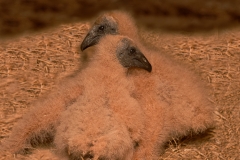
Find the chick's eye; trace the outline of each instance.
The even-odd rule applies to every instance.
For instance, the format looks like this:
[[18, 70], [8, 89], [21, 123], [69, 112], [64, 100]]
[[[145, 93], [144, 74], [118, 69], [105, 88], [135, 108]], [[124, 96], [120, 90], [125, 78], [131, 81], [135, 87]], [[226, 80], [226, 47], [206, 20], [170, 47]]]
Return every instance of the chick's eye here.
[[137, 51], [136, 50], [135, 48], [131, 48], [130, 51], [131, 54], [133, 54]]
[[103, 31], [105, 28], [103, 25], [101, 26], [99, 26], [98, 30], [101, 31]]

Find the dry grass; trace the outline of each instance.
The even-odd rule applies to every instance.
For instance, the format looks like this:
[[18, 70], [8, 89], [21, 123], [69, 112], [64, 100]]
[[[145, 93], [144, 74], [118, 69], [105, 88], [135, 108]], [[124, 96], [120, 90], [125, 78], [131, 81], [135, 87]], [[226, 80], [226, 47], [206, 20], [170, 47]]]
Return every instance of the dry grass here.
[[[162, 44], [158, 47], [178, 60], [188, 64], [199, 73], [201, 74], [202, 80], [212, 88], [212, 96], [210, 99], [217, 105], [219, 109], [216, 113], [218, 118], [216, 128], [206, 133], [199, 136], [185, 137], [180, 140], [175, 139], [167, 145], [166, 152], [160, 159], [164, 160], [177, 159], [210, 159], [208, 160], [223, 159], [236, 160], [240, 158], [240, 126], [240, 46], [240, 31], [236, 30], [222, 33], [214, 33], [202, 36], [198, 35], [175, 35], [163, 33], [156, 34], [148, 32], [144, 32], [144, 37], [149, 41], [155, 41], [153, 45]], [[29, 36], [24, 36], [17, 39], [1, 42], [0, 49], [0, 75], [1, 79], [0, 84], [0, 140], [8, 136], [12, 127], [17, 121], [28, 109], [31, 102], [52, 89], [59, 80], [66, 76], [74, 73], [80, 65], [80, 52], [78, 48], [89, 25], [79, 24], [63, 25], [53, 30]], [[48, 150], [36, 149], [33, 154], [28, 155], [24, 157], [20, 155], [15, 156], [8, 153], [0, 153], [0, 159], [57, 159], [51, 152], [51, 146]]]

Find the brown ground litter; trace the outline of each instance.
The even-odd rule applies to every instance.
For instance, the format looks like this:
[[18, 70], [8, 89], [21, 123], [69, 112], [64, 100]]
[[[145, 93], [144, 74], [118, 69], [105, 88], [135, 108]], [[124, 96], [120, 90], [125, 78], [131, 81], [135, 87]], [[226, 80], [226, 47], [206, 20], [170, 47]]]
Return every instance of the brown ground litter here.
[[[218, 106], [216, 128], [201, 135], [185, 137], [181, 140], [175, 139], [168, 144], [164, 155], [159, 158], [163, 160], [178, 159], [207, 159], [211, 160], [220, 159], [227, 159], [232, 160], [239, 159], [240, 147], [240, 83], [240, 30], [231, 30], [231, 31], [219, 33], [212, 33], [208, 35], [190, 35], [159, 33], [143, 31], [143, 36], [150, 42], [159, 47], [178, 60], [188, 64], [201, 75], [202, 80], [212, 88], [212, 97], [209, 98]], [[79, 59], [80, 55], [79, 46], [89, 26], [85, 24], [77, 23], [75, 24], [63, 25], [51, 30], [40, 33], [23, 36], [18, 38], [5, 41], [1, 41], [0, 50], [0, 134], [0, 141], [9, 135], [12, 127], [23, 114], [28, 111], [31, 102], [52, 89], [58, 81], [65, 77], [74, 73], [80, 65]], [[26, 156], [16, 155], [12, 155], [8, 153], [0, 153], [0, 159], [37, 159], [57, 159], [52, 152], [53, 148], [49, 147], [48, 149], [36, 149], [33, 153]]]

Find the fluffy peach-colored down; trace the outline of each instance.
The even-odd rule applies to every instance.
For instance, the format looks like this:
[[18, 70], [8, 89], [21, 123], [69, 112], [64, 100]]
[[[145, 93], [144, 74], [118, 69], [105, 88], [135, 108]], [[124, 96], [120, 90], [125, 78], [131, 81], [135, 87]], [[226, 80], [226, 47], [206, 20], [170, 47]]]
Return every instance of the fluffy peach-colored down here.
[[[119, 29], [120, 33], [129, 36], [137, 42], [143, 52], [151, 63], [152, 63], [154, 76], [148, 79], [144, 79], [151, 74], [145, 72], [142, 75], [141, 70], [135, 72], [132, 70], [129, 72], [135, 82], [135, 86], [136, 88], [132, 95], [145, 105], [144, 111], [147, 117], [146, 130], [144, 137], [147, 140], [140, 146], [145, 146], [145, 152], [143, 147], [136, 150], [141, 154], [135, 154], [135, 157], [139, 157], [137, 155], [150, 153], [157, 156], [158, 144], [162, 145], [161, 142], [168, 139], [163, 133], [159, 133], [158, 131], [168, 129], [169, 135], [171, 137], [186, 135], [190, 129], [196, 132], [202, 131], [212, 125], [213, 121], [213, 112], [215, 108], [209, 103], [205, 97], [207, 94], [197, 78], [192, 73], [176, 63], [163, 54], [159, 53], [143, 46], [142, 45], [136, 31], [137, 31], [131, 18], [127, 14], [120, 12], [115, 12], [114, 16], [118, 17]], [[81, 81], [78, 81], [82, 74], [79, 74], [74, 77], [62, 83], [58, 89], [47, 96], [37, 101], [34, 107], [13, 129], [13, 131], [9, 139], [5, 140], [4, 144], [11, 152], [16, 152], [26, 147], [32, 146], [29, 144], [37, 144], [42, 141], [51, 141], [52, 137], [55, 133], [55, 127], [58, 122], [59, 114], [65, 110], [65, 108], [74, 102], [78, 96], [82, 94], [83, 88]], [[161, 120], [163, 117], [166, 124], [164, 129]], [[160, 101], [161, 106], [152, 105], [158, 101]], [[163, 108], [166, 113], [158, 112]], [[158, 96], [153, 96], [156, 92]], [[128, 23], [119, 23], [122, 21]], [[123, 27], [129, 27], [124, 30]], [[151, 145], [147, 144], [148, 140]], [[148, 103], [151, 99], [152, 103]], [[155, 88], [153, 92], [151, 89]], [[134, 76], [139, 78], [135, 79]]]
[[[143, 80], [145, 82], [147, 78], [152, 79], [153, 75], [155, 78], [155, 85], [150, 83], [149, 87], [157, 90], [158, 99], [164, 102], [170, 110], [172, 117], [170, 118], [176, 121], [173, 123], [177, 125], [172, 127], [177, 129], [174, 132], [181, 134], [185, 134], [188, 130], [192, 130], [196, 132], [202, 131], [204, 130], [213, 124], [215, 107], [208, 99], [209, 94], [208, 90], [205, 85], [201, 82], [200, 77], [188, 69], [187, 70], [187, 66], [181, 64], [175, 61], [170, 57], [164, 53], [160, 53], [158, 50], [149, 48], [143, 45], [142, 40], [137, 33], [137, 28], [134, 24], [133, 18], [127, 14], [123, 12], [116, 11], [111, 13], [113, 17], [117, 20], [119, 28], [119, 34], [127, 36], [131, 38], [145, 55], [153, 67], [152, 71], [151, 76], [147, 76], [148, 73], [144, 72], [147, 75], [141, 74], [138, 75], [146, 78], [137, 77], [133, 76], [134, 83], [137, 84], [136, 82]], [[139, 94], [145, 95], [147, 93], [143, 91], [146, 87], [147, 83], [141, 83], [139, 84], [143, 84], [137, 90]]]
[[49, 94], [42, 97], [30, 105], [32, 106], [29, 112], [26, 113], [20, 121], [15, 124], [9, 137], [3, 140], [1, 145], [0, 150], [6, 150], [13, 153], [25, 153], [25, 149], [30, 149], [40, 144], [44, 144], [52, 142], [55, 134], [55, 127], [58, 123], [59, 116], [61, 112], [65, 110], [68, 106], [75, 102], [76, 98], [81, 95], [84, 87], [82, 85], [80, 81], [78, 81], [80, 75], [78, 74], [71, 78], [64, 81], [53, 91]]
[[[193, 73], [184, 66], [176, 62], [163, 53], [159, 53], [159, 51], [148, 48], [141, 43], [141, 39], [137, 33], [137, 29], [131, 16], [123, 12], [117, 11], [103, 15], [112, 17], [118, 22], [118, 31], [120, 35], [125, 35], [133, 39], [152, 65], [152, 73], [150, 74], [141, 70], [134, 69], [130, 71], [129, 78], [134, 82], [135, 88], [133, 92], [134, 97], [138, 100], [141, 105], [146, 116], [146, 126], [144, 134], [144, 145], [135, 158], [139, 160], [139, 154], [143, 157], [149, 157], [157, 158], [158, 152], [161, 144], [169, 138], [187, 135], [191, 131], [198, 133], [203, 131], [210, 127], [212, 127], [214, 123], [214, 116], [215, 106], [208, 99], [208, 91], [204, 85], [201, 82], [200, 78]], [[165, 130], [168, 132], [168, 136], [163, 135], [160, 130]], [[164, 126], [161, 126], [162, 118], [164, 117]], [[164, 116], [162, 114], [163, 112], [160, 110], [164, 110]]]
[[91, 158], [96, 159], [110, 159], [114, 160], [121, 159], [131, 160], [134, 152], [134, 147], [144, 141], [142, 138], [142, 132], [144, 132], [145, 118], [139, 103], [129, 94], [134, 85], [127, 78], [127, 69], [120, 65], [115, 54], [117, 48], [117, 44], [121, 43], [121, 36], [107, 36], [102, 39], [96, 50], [97, 51], [86, 69], [81, 72], [81, 78], [79, 79], [85, 87], [83, 93], [74, 104], [64, 111], [61, 117], [59, 126], [56, 133], [55, 142], [57, 149], [61, 157], [69, 157], [72, 159]]
[[[69, 106], [75, 102], [77, 98], [83, 93], [84, 87], [81, 81], [79, 81], [81, 75], [78, 71], [75, 74], [63, 79], [51, 92], [41, 97], [32, 103], [30, 105], [30, 110], [14, 125], [10, 134], [8, 138], [3, 139], [0, 144], [0, 151], [7, 151], [13, 153], [19, 153], [23, 154], [27, 152], [35, 147], [39, 145], [52, 143], [56, 130], [56, 126], [59, 122], [59, 115]], [[80, 64], [82, 65], [86, 65], [83, 57], [81, 57], [83, 62]], [[80, 71], [83, 67], [82, 66], [79, 69]]]

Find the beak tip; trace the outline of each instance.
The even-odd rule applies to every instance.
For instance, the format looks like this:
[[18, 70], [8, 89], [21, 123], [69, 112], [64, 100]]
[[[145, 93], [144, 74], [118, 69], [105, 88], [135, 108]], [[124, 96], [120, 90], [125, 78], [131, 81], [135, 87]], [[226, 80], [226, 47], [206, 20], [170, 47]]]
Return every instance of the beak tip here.
[[150, 66], [147, 71], [150, 72], [152, 71], [152, 66]]
[[81, 45], [80, 50], [83, 51], [84, 51], [84, 49]]
[[80, 47], [81, 51], [83, 51], [88, 47], [83, 43], [85, 42], [83, 42]]

